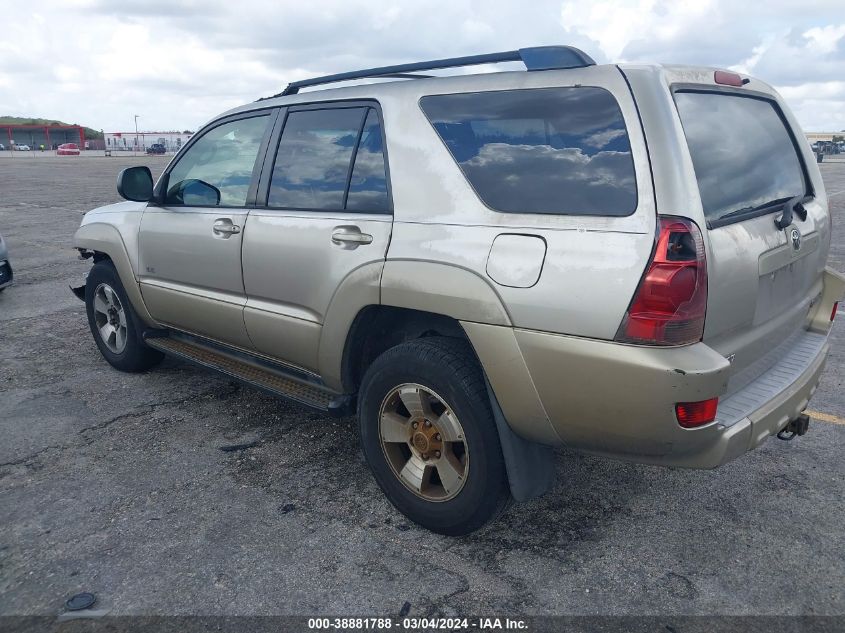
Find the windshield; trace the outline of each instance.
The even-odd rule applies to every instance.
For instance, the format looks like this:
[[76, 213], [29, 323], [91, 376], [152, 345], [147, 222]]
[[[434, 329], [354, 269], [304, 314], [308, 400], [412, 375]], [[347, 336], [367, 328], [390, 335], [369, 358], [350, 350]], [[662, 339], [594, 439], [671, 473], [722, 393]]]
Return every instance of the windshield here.
[[792, 139], [774, 102], [764, 99], [713, 92], [677, 92], [675, 99], [693, 162], [705, 215], [711, 226], [733, 214], [742, 220], [742, 211], [752, 212], [806, 193], [804, 174]]

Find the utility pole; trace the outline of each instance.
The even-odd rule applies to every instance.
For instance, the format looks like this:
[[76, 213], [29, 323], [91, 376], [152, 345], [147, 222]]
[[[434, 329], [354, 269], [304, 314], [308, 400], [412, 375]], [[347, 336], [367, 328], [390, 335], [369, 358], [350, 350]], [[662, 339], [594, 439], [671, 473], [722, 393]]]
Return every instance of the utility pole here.
[[138, 140], [138, 121], [139, 115], [135, 114], [137, 115], [134, 115], [135, 125], [135, 133], [136, 131], [133, 155], [137, 156]]

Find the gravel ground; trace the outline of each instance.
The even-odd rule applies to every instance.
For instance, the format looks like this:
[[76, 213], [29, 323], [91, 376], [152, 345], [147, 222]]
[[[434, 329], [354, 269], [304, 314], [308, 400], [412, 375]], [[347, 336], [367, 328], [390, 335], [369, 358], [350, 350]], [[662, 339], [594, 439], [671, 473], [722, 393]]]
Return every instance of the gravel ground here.
[[[0, 157], [0, 229], [8, 243], [18, 282], [0, 296], [0, 614], [58, 614], [66, 597], [82, 590], [98, 594], [97, 609], [109, 614], [361, 614], [365, 615], [546, 614], [845, 614], [845, 461], [844, 317], [835, 325], [833, 352], [811, 409], [834, 422], [813, 421], [809, 435], [790, 443], [775, 440], [717, 471], [686, 471], [628, 464], [559, 451], [557, 487], [544, 498], [512, 507], [501, 521], [474, 535], [458, 539], [436, 536], [407, 523], [383, 498], [362, 460], [353, 419], [332, 420], [173, 360], [142, 376], [113, 371], [100, 356], [88, 331], [83, 307], [66, 288], [90, 267], [70, 250], [72, 236], [85, 210], [116, 200], [115, 175], [125, 165], [146, 163], [157, 176], [167, 161], [156, 157], [63, 157]], [[821, 165], [834, 209], [835, 234], [831, 265], [845, 271], [845, 163]], [[223, 452], [221, 446], [259, 442], [247, 450]]]

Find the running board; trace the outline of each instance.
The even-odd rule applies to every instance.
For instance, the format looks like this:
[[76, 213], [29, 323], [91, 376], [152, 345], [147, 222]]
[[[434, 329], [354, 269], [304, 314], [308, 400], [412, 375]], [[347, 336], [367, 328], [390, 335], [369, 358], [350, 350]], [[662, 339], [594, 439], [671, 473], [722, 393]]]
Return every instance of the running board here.
[[145, 334], [144, 338], [147, 345], [166, 354], [221, 373], [249, 385], [307, 406], [330, 414], [335, 417], [341, 417], [353, 413], [353, 400], [351, 396], [334, 392], [320, 385], [296, 377], [287, 372], [283, 367], [235, 350], [229, 350], [215, 344], [191, 337], [179, 335], [162, 336]]

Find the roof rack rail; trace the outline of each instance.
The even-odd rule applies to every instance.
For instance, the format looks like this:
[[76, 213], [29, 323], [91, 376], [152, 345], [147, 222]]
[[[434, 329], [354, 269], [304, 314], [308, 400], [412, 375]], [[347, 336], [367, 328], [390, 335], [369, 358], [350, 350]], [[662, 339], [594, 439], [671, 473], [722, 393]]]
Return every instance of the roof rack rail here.
[[420, 78], [425, 76], [409, 74], [420, 71], [515, 61], [522, 61], [528, 71], [577, 68], [595, 65], [595, 61], [588, 55], [579, 49], [571, 46], [544, 46], [524, 48], [516, 50], [395, 65], [341, 73], [292, 82], [280, 93], [275, 97], [297, 94], [300, 88], [364, 78]]

